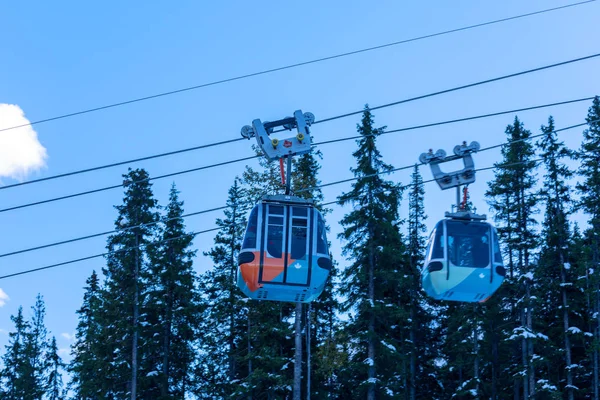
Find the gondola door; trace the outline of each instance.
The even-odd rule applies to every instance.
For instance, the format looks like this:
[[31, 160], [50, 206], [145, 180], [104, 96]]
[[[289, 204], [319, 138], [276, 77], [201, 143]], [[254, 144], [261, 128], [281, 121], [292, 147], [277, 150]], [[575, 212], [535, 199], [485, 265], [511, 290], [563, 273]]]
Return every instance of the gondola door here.
[[312, 236], [312, 208], [306, 207], [277, 204], [263, 204], [263, 220], [261, 236], [261, 245], [259, 279], [259, 284], [274, 284], [288, 286], [308, 286], [310, 282], [310, 274], [312, 246], [310, 240]]

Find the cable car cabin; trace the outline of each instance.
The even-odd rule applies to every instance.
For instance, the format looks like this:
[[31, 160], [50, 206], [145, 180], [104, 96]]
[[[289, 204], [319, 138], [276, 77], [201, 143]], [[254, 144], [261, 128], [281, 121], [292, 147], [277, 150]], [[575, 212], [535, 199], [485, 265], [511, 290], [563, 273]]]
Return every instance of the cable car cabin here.
[[315, 299], [322, 293], [332, 265], [328, 250], [325, 223], [321, 214], [314, 206], [312, 200], [306, 200], [294, 196], [279, 195], [265, 197], [251, 211], [238, 262], [237, 286], [251, 299], [308, 303]]
[[500, 287], [505, 275], [505, 271], [499, 245], [496, 229], [488, 223], [453, 219], [445, 219], [438, 223], [430, 236], [426, 251], [426, 257], [422, 274], [422, 284], [426, 293], [434, 299], [467, 302], [484, 302]]

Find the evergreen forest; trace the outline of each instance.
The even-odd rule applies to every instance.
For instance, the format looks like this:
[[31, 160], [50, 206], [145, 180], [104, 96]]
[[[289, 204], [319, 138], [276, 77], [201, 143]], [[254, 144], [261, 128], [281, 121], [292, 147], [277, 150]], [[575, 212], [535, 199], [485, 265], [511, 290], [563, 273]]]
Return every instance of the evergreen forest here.
[[[542, 127], [529, 126], [517, 115], [506, 121], [506, 140], [501, 147], [502, 160], [494, 165], [494, 179], [479, 183], [488, 204], [478, 204], [498, 230], [506, 276], [499, 290], [485, 303], [463, 303], [431, 300], [421, 288], [421, 274], [428, 235], [424, 221], [443, 217], [426, 213], [423, 165], [414, 164], [410, 183], [392, 181], [394, 167], [381, 156], [376, 139], [386, 131], [367, 105], [358, 121], [352, 187], [327, 204], [319, 186], [320, 156], [319, 150], [293, 158], [292, 192], [314, 200], [330, 227], [335, 223], [340, 234], [327, 237], [343, 245], [342, 257], [334, 257], [329, 280], [321, 297], [309, 304], [249, 300], [236, 285], [239, 254], [249, 212], [264, 194], [282, 193], [279, 165], [261, 159], [259, 168], [243, 167], [224, 196], [225, 206], [216, 221], [213, 246], [201, 250], [194, 246], [195, 234], [186, 229], [184, 196], [173, 183], [166, 205], [157, 202], [148, 171], [130, 168], [123, 176], [123, 202], [115, 205], [114, 232], [107, 238], [104, 268], [89, 273], [79, 310], [75, 339], [67, 361], [59, 355], [55, 339], [45, 326], [46, 309], [42, 292], [36, 299], [31, 311], [13, 314], [8, 345], [2, 350], [0, 370], [0, 398], [7, 400], [42, 400], [295, 399], [440, 399], [518, 400], [535, 399], [600, 399], [600, 97], [595, 97], [584, 114], [587, 123], [572, 135], [581, 135], [580, 148], [567, 149], [551, 115]], [[198, 273], [194, 265], [201, 257], [212, 265], [205, 273]], [[343, 207], [344, 217], [338, 222], [330, 219], [332, 207]], [[574, 214], [585, 215], [586, 225], [574, 223]], [[409, 215], [400, 215], [401, 204], [408, 204]]]

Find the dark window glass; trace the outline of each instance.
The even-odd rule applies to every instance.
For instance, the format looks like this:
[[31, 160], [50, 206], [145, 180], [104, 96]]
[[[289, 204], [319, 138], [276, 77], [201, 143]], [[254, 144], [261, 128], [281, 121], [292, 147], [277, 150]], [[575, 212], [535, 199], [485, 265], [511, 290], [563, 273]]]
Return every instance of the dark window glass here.
[[487, 267], [490, 262], [490, 247], [491, 243], [490, 236], [490, 229], [489, 225], [482, 223], [451, 221], [447, 221], [448, 247], [448, 256], [453, 265], [459, 266], [480, 268]]
[[271, 205], [269, 207], [269, 214], [283, 215], [284, 213], [283, 209], [284, 210], [283, 206], [279, 206]]
[[300, 216], [307, 217], [308, 213], [308, 208], [304, 207], [294, 207], [293, 210], [293, 216]]
[[494, 235], [493, 234], [494, 239], [493, 243], [494, 247], [494, 262], [496, 263], [503, 264], [503, 260], [501, 252], [499, 243], [498, 236], [496, 229], [494, 227], [493, 231]]
[[317, 222], [317, 253], [324, 254], [328, 255], [328, 251], [326, 233], [326, 229], [324, 221], [320, 213], [316, 212], [318, 217]]
[[279, 217], [269, 216], [269, 217], [268, 221], [269, 225], [283, 225], [283, 217]]
[[306, 227], [307, 225], [307, 219], [295, 218], [293, 218], [292, 223], [293, 226], [301, 226]]
[[425, 246], [426, 252], [426, 257], [425, 262], [420, 266], [422, 270], [430, 259], [431, 261], [433, 248], [433, 243], [435, 232], [435, 230], [430, 233], [430, 234], [427, 241], [426, 248]]
[[302, 227], [292, 226], [291, 249], [291, 259], [297, 260], [300, 259], [305, 259], [306, 252], [307, 232], [307, 227]]
[[282, 258], [283, 234], [283, 226], [277, 225], [268, 225], [267, 242], [267, 251], [270, 256], [274, 258]]
[[444, 231], [443, 222], [439, 222], [436, 226], [433, 240], [434, 240], [432, 252], [431, 257], [433, 259], [440, 258], [444, 258], [444, 250], [445, 242], [443, 232]]
[[248, 224], [243, 243], [242, 248], [246, 248], [251, 249], [256, 248], [257, 234], [258, 225], [257, 222], [258, 216], [259, 206], [253, 207], [253, 209], [248, 220]]

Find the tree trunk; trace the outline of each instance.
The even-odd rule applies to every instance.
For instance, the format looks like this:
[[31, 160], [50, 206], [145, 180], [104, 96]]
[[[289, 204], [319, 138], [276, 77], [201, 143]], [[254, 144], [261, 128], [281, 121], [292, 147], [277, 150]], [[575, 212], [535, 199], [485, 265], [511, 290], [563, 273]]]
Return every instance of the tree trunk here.
[[[595, 279], [595, 297], [593, 305], [593, 312], [596, 318], [594, 331], [593, 332], [594, 337], [593, 350], [593, 380], [594, 400], [599, 400], [599, 371], [598, 348], [597, 344], [600, 339], [600, 288], [597, 277]], [[592, 260], [592, 264], [595, 269], [598, 264], [598, 243], [596, 237], [597, 233], [594, 233]], [[594, 232], [597, 232], [596, 228]]]
[[373, 239], [374, 235], [371, 227], [369, 238], [370, 242], [369, 251], [369, 257], [368, 276], [369, 280], [368, 287], [368, 296], [370, 303], [370, 311], [368, 327], [368, 356], [369, 360], [368, 375], [369, 382], [368, 387], [367, 400], [375, 400], [375, 379], [376, 375], [375, 362], [375, 342], [374, 338], [375, 330], [374, 299], [374, 294], [375, 290], [374, 285], [374, 258]]
[[568, 400], [574, 400], [573, 383], [573, 378], [571, 369], [572, 361], [570, 338], [568, 330], [569, 328], [569, 319], [567, 295], [565, 286], [566, 280], [566, 276], [564, 268], [564, 257], [561, 251], [560, 254], [560, 260], [561, 264], [560, 268], [561, 272], [561, 283], [563, 284], [561, 288], [561, 293], [563, 309], [563, 325], [564, 335], [565, 355], [565, 359], [567, 367], [566, 371], [567, 379], [567, 390]]
[[307, 371], [306, 386], [306, 400], [310, 400], [311, 394], [311, 364], [312, 360], [311, 359], [311, 304], [309, 303], [307, 307], [305, 328], [306, 326], [306, 348], [307, 356], [306, 367]]
[[[594, 330], [595, 343], [593, 349], [593, 380], [594, 396], [594, 400], [599, 400], [599, 359], [598, 348], [597, 344], [600, 339], [600, 286], [596, 283], [595, 291], [596, 295], [596, 299], [594, 308], [594, 312], [596, 317], [596, 326]], [[594, 263], [595, 267], [598, 264]]]
[[[166, 318], [163, 330], [163, 369], [162, 373], [161, 396], [165, 398], [169, 395], [169, 381], [170, 359], [170, 351], [171, 337], [173, 313], [173, 289], [172, 287], [173, 283], [169, 277], [167, 284]], [[174, 259], [173, 248], [169, 246], [169, 261], [172, 267], [174, 264]]]
[[[229, 289], [229, 335], [228, 339], [229, 351], [228, 359], [229, 367], [228, 372], [230, 381], [234, 380], [236, 376], [236, 360], [234, 356], [235, 350], [235, 340], [234, 336], [235, 314], [236, 314], [234, 293], [235, 289], [234, 284], [237, 267], [236, 252], [235, 248], [237, 239], [236, 232], [237, 227], [235, 223], [232, 229], [232, 237], [230, 251], [230, 260], [231, 264], [230, 275], [230, 281], [228, 285]], [[234, 206], [233, 211], [232, 219], [234, 222], [238, 219], [236, 214], [237, 208]]]
[[410, 400], [416, 400], [416, 361], [415, 328], [415, 304], [413, 301], [411, 304], [410, 317], [411, 319], [410, 334], [409, 334], [411, 346], [410, 359], [410, 395]]
[[[527, 340], [524, 336], [521, 340], [522, 369], [523, 373], [523, 400], [529, 400], [529, 378], [528, 373], [529, 371], [527, 359]], [[525, 311], [523, 308], [521, 311], [521, 324], [522, 328], [526, 328], [526, 320]]]
[[[527, 349], [529, 372], [528, 370], [529, 380], [529, 389], [530, 397], [534, 398], [535, 394], [535, 366], [533, 361], [534, 349], [534, 345], [533, 338], [529, 337], [528, 336], [527, 341], [528, 349]], [[533, 333], [532, 316], [531, 293], [531, 286], [528, 282], [526, 285], [527, 306], [526, 315], [526, 319], [527, 327], [529, 332]]]
[[[374, 274], [375, 264], [374, 233], [373, 224], [374, 216], [372, 211], [373, 207], [372, 179], [369, 184], [368, 195], [368, 207], [370, 207], [369, 220], [368, 224], [369, 234], [367, 239], [369, 242], [368, 253], [368, 295], [370, 310], [368, 328], [368, 356], [369, 360], [368, 373], [368, 385], [367, 400], [375, 400], [375, 382], [376, 377], [375, 360], [375, 322], [374, 305], [375, 295]], [[373, 166], [371, 149], [369, 152], [369, 166]]]
[[170, 358], [170, 348], [172, 324], [173, 302], [172, 290], [169, 286], [167, 293], [167, 312], [165, 324], [163, 332], [163, 377], [161, 389], [161, 394], [165, 399], [169, 394], [169, 380]]
[[[247, 342], [248, 362], [248, 387], [251, 387], [250, 383], [250, 379], [252, 375], [252, 361], [251, 354], [252, 350], [251, 339], [251, 320], [250, 315], [248, 315], [247, 338], [248, 338]], [[248, 397], [248, 400], [252, 400], [252, 392], [250, 388], [250, 393]]]
[[491, 400], [497, 400], [497, 388], [498, 354], [498, 340], [495, 329], [496, 329], [494, 322], [492, 320], [491, 325], [491, 331], [492, 357], [491, 376], [492, 374], [491, 395]]
[[[475, 319], [475, 325], [473, 331], [473, 350], [475, 358], [474, 359], [474, 370], [475, 392], [475, 397], [474, 395], [475, 400], [479, 399], [479, 391], [480, 386], [479, 379], [479, 368], [480, 370], [479, 362], [479, 358], [478, 327], [478, 322], [476, 317]], [[475, 311], [477, 306], [474, 306]]]
[[301, 389], [302, 367], [302, 303], [297, 302], [295, 312], [295, 344], [294, 367], [294, 375], [293, 396], [293, 400], [301, 400]]
[[137, 396], [137, 378], [138, 362], [137, 358], [138, 348], [138, 326], [139, 310], [138, 306], [139, 300], [139, 287], [138, 283], [139, 275], [139, 266], [140, 262], [139, 247], [140, 237], [139, 233], [136, 233], [135, 240], [136, 243], [135, 252], [134, 281], [133, 317], [133, 327], [132, 350], [132, 367], [131, 390], [131, 400], [136, 400]]

